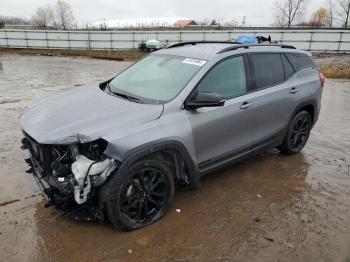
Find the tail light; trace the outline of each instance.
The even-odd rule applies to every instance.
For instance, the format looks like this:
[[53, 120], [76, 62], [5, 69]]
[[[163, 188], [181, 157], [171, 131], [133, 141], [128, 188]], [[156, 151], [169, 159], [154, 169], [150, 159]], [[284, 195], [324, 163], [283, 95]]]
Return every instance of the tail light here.
[[320, 78], [321, 86], [323, 87], [325, 83], [326, 79], [326, 78], [323, 73], [320, 73]]

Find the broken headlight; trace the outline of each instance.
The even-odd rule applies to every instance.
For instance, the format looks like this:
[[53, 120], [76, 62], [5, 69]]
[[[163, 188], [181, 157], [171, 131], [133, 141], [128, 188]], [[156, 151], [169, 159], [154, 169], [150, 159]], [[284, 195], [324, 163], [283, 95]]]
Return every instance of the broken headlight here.
[[81, 154], [92, 160], [97, 161], [101, 161], [107, 158], [106, 157], [104, 154], [103, 154], [106, 148], [107, 148], [108, 142], [103, 139], [98, 139], [98, 140], [91, 142], [79, 144], [79, 150], [80, 154]]
[[76, 161], [72, 164], [71, 169], [75, 179], [76, 183], [74, 187], [74, 196], [75, 200], [78, 204], [82, 204], [86, 202], [92, 187], [97, 187], [103, 184], [114, 169], [117, 168], [117, 163], [115, 160], [108, 157], [104, 154], [105, 149], [107, 148], [108, 142], [102, 139], [100, 139], [95, 141], [78, 145], [78, 151], [76, 157]]

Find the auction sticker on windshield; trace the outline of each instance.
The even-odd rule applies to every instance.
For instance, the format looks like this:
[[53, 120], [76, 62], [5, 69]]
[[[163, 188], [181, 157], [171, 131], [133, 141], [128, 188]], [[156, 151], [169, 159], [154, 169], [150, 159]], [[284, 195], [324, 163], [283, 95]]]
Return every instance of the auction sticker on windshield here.
[[186, 58], [182, 63], [195, 65], [200, 66], [200, 67], [204, 65], [207, 61], [203, 60], [196, 59], [190, 58]]

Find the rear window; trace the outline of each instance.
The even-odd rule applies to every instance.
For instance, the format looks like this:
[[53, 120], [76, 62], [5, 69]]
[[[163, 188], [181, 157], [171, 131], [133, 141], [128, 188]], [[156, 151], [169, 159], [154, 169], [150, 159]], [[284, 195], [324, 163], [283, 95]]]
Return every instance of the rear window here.
[[311, 67], [315, 66], [315, 65], [311, 57], [307, 55], [303, 54], [295, 53], [286, 53], [286, 56], [296, 71], [304, 67], [308, 67], [311, 66]]
[[284, 55], [282, 55], [282, 59], [285, 75], [286, 80], [288, 78], [295, 72], [289, 61], [288, 61]]
[[250, 55], [250, 61], [253, 71], [254, 79], [255, 83], [254, 88], [257, 89], [263, 88], [283, 82], [285, 77], [284, 74], [284, 70], [282, 60], [280, 54], [275, 54], [265, 53], [263, 54], [254, 54]]

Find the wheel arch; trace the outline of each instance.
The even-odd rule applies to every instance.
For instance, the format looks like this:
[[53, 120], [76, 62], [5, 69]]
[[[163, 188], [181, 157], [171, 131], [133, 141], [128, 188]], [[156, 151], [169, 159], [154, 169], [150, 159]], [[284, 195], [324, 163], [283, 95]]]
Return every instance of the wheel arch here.
[[309, 101], [305, 101], [297, 106], [294, 110], [289, 120], [289, 124], [290, 122], [294, 116], [301, 111], [307, 111], [311, 116], [312, 121], [312, 125], [313, 127], [316, 122], [317, 118], [316, 117], [316, 112], [317, 104], [315, 100], [307, 100]]
[[[150, 142], [143, 145], [130, 150], [123, 158], [119, 167], [116, 172], [121, 175], [125, 174], [132, 165], [137, 161], [161, 152], [167, 151], [171, 150], [181, 156], [186, 165], [188, 171], [188, 175], [187, 173], [190, 188], [194, 189], [199, 187], [201, 183], [200, 176], [197, 164], [192, 158], [190, 154], [184, 145], [180, 141], [174, 140], [159, 140]], [[97, 195], [98, 206], [101, 211], [104, 212], [105, 203], [108, 199], [109, 183], [113, 173], [102, 186], [98, 188]], [[185, 177], [179, 178], [185, 180]]]
[[[190, 184], [191, 188], [197, 188], [200, 184], [200, 177], [197, 164], [193, 159], [183, 143], [177, 140], [168, 140], [160, 139], [162, 140], [153, 141], [140, 146], [133, 149], [126, 153], [120, 166], [117, 172], [125, 172], [132, 164], [141, 159], [158, 154], [161, 154], [165, 152], [172, 152], [181, 157], [185, 164], [187, 168]], [[177, 176], [176, 179], [185, 180], [187, 178]]]

